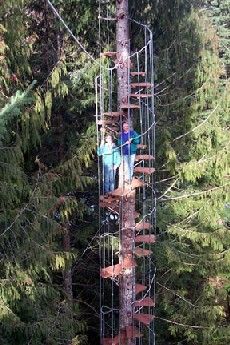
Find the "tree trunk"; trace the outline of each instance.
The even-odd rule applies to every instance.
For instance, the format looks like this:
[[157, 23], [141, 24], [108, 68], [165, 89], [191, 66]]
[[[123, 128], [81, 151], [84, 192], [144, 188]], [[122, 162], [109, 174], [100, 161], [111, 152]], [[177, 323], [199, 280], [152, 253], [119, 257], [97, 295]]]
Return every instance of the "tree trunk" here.
[[[72, 286], [72, 272], [71, 267], [72, 266], [68, 267], [63, 271], [63, 287], [69, 303], [72, 304], [73, 299]], [[65, 232], [63, 238], [63, 248], [65, 252], [70, 252], [70, 233], [69, 228], [67, 225], [65, 228]]]
[[[116, 16], [117, 20], [116, 29], [116, 40], [117, 62], [118, 94], [118, 106], [121, 110], [121, 105], [128, 102], [129, 86], [129, 71], [130, 67], [129, 54], [129, 38], [128, 15], [128, 0], [116, 0]], [[123, 197], [122, 204], [122, 209], [120, 215], [121, 228], [120, 243], [120, 255], [119, 259], [121, 264], [127, 259], [133, 256], [135, 239], [134, 241], [134, 233], [135, 219], [134, 215], [135, 209], [135, 191], [131, 191], [128, 198]], [[126, 326], [130, 326], [133, 325], [133, 304], [135, 297], [135, 268], [125, 268], [119, 282], [120, 312], [120, 331], [124, 330]], [[123, 188], [123, 168], [121, 167], [119, 174], [119, 186]], [[133, 345], [135, 340], [129, 339], [127, 345]], [[127, 120], [128, 118], [128, 112], [127, 114]]]

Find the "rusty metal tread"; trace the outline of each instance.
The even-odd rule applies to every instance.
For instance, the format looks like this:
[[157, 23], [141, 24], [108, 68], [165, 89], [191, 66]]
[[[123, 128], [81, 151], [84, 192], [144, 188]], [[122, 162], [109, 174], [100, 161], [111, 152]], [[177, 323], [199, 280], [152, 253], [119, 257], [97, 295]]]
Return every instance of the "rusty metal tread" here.
[[135, 173], [138, 173], [151, 174], [155, 172], [155, 168], [145, 167], [135, 167], [134, 170]]
[[139, 231], [140, 230], [150, 230], [152, 228], [152, 224], [150, 222], [142, 221], [138, 223], [136, 223], [135, 228], [135, 230]]
[[135, 242], [140, 243], [140, 242], [147, 243], [155, 243], [156, 241], [156, 236], [153, 234], [149, 234], [147, 235], [139, 235], [135, 237]]
[[145, 98], [152, 97], [152, 94], [144, 94], [139, 93], [135, 94], [129, 94], [130, 97], [137, 98]]
[[133, 178], [131, 184], [131, 188], [136, 188], [143, 187], [145, 185], [144, 181], [138, 178]]
[[147, 154], [143, 154], [141, 155], [136, 155], [135, 160], [135, 161], [144, 160], [154, 160], [155, 159], [153, 155]]
[[122, 265], [120, 264], [115, 264], [117, 265], [110, 266], [103, 268], [101, 268], [100, 273], [100, 274], [102, 278], [110, 278], [118, 276], [121, 273], [122, 269]]
[[123, 113], [125, 112], [116, 112], [112, 111], [110, 112], [104, 112], [103, 115], [106, 116], [118, 117], [126, 115]]
[[146, 74], [146, 72], [142, 71], [134, 71], [130, 72], [130, 75], [133, 76], [145, 76]]
[[150, 314], [146, 314], [143, 313], [139, 314], [134, 314], [134, 319], [137, 321], [142, 323], [146, 325], [150, 325], [150, 324], [154, 319], [154, 315]]
[[152, 255], [154, 253], [150, 250], [145, 249], [138, 247], [136, 247], [134, 251], [134, 252], [137, 257], [141, 257], [148, 256]]
[[136, 104], [126, 103], [127, 104], [122, 104], [121, 107], [121, 109], [140, 109], [140, 106]]
[[135, 294], [139, 294], [141, 292], [145, 291], [147, 289], [147, 285], [146, 287], [145, 285], [136, 283], [135, 286]]
[[109, 125], [116, 126], [119, 124], [111, 119], [109, 120], [99, 120], [95, 123], [98, 125]]
[[150, 307], [154, 307], [155, 305], [155, 304], [154, 300], [149, 297], [144, 297], [146, 298], [143, 298], [134, 302], [134, 306], [137, 307], [145, 307], [143, 306]]
[[131, 88], [146, 87], [146, 88], [155, 86], [151, 83], [147, 82], [141, 82], [139, 83], [132, 83], [130, 84]]
[[128, 339], [130, 339], [139, 338], [143, 336], [143, 334], [139, 332], [139, 331], [136, 327], [132, 326], [126, 326], [126, 335]]

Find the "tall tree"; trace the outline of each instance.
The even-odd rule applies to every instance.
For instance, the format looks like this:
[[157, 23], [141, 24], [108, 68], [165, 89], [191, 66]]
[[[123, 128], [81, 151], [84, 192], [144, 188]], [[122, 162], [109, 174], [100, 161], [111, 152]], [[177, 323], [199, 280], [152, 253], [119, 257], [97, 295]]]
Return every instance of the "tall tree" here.
[[[46, 1], [6, 1], [1, 8], [1, 59], [0, 63], [1, 91], [0, 101], [3, 108], [0, 115], [1, 127], [0, 173], [1, 177], [1, 206], [0, 211], [1, 235], [1, 274], [0, 343], [5, 344], [24, 344], [28, 342], [35, 344], [86, 344], [86, 322], [80, 319], [79, 304], [71, 302], [67, 296], [67, 289], [63, 289], [62, 273], [71, 272], [70, 269], [79, 252], [73, 244], [76, 240], [85, 243], [87, 236], [95, 230], [93, 226], [82, 237], [75, 233], [74, 225], [81, 220], [88, 211], [88, 206], [79, 198], [75, 197], [76, 189], [83, 190], [93, 179], [86, 175], [86, 167], [90, 166], [95, 145], [95, 129], [93, 123], [93, 99], [94, 77], [97, 65], [78, 49], [76, 54], [75, 42], [70, 41], [48, 7]], [[70, 244], [63, 249], [62, 239], [67, 227], [70, 231]], [[78, 294], [73, 288], [73, 297], [77, 299]], [[92, 8], [88, 7], [88, 13], [93, 16]], [[72, 12], [67, 12], [71, 18]]]

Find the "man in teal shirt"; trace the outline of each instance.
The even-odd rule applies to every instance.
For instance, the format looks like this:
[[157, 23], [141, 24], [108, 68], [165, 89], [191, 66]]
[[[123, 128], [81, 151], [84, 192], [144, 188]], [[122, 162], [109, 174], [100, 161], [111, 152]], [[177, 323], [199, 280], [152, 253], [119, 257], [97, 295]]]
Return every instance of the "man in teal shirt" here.
[[124, 122], [122, 127], [123, 129], [118, 140], [118, 145], [121, 146], [121, 150], [123, 162], [124, 170], [124, 182], [129, 183], [130, 185], [133, 176], [135, 157], [138, 145], [140, 142], [140, 135], [135, 131], [131, 129], [128, 123], [129, 122]]

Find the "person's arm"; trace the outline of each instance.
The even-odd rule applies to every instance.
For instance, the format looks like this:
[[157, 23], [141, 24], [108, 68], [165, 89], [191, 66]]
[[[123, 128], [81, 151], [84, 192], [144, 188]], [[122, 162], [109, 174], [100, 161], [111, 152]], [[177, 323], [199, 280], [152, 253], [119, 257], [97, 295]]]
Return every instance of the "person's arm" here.
[[97, 153], [99, 157], [100, 156], [104, 154], [104, 139], [101, 139], [101, 141], [100, 145], [97, 149]]
[[115, 170], [120, 166], [121, 162], [121, 156], [118, 148], [116, 147], [115, 146], [113, 154], [114, 156], [114, 160], [113, 158], [114, 162], [114, 170]]
[[121, 146], [122, 142], [121, 138], [121, 134], [117, 140], [117, 145], [120, 146]]
[[140, 136], [137, 132], [133, 131], [132, 137], [132, 141], [131, 142], [136, 145], [138, 145], [140, 142]]

